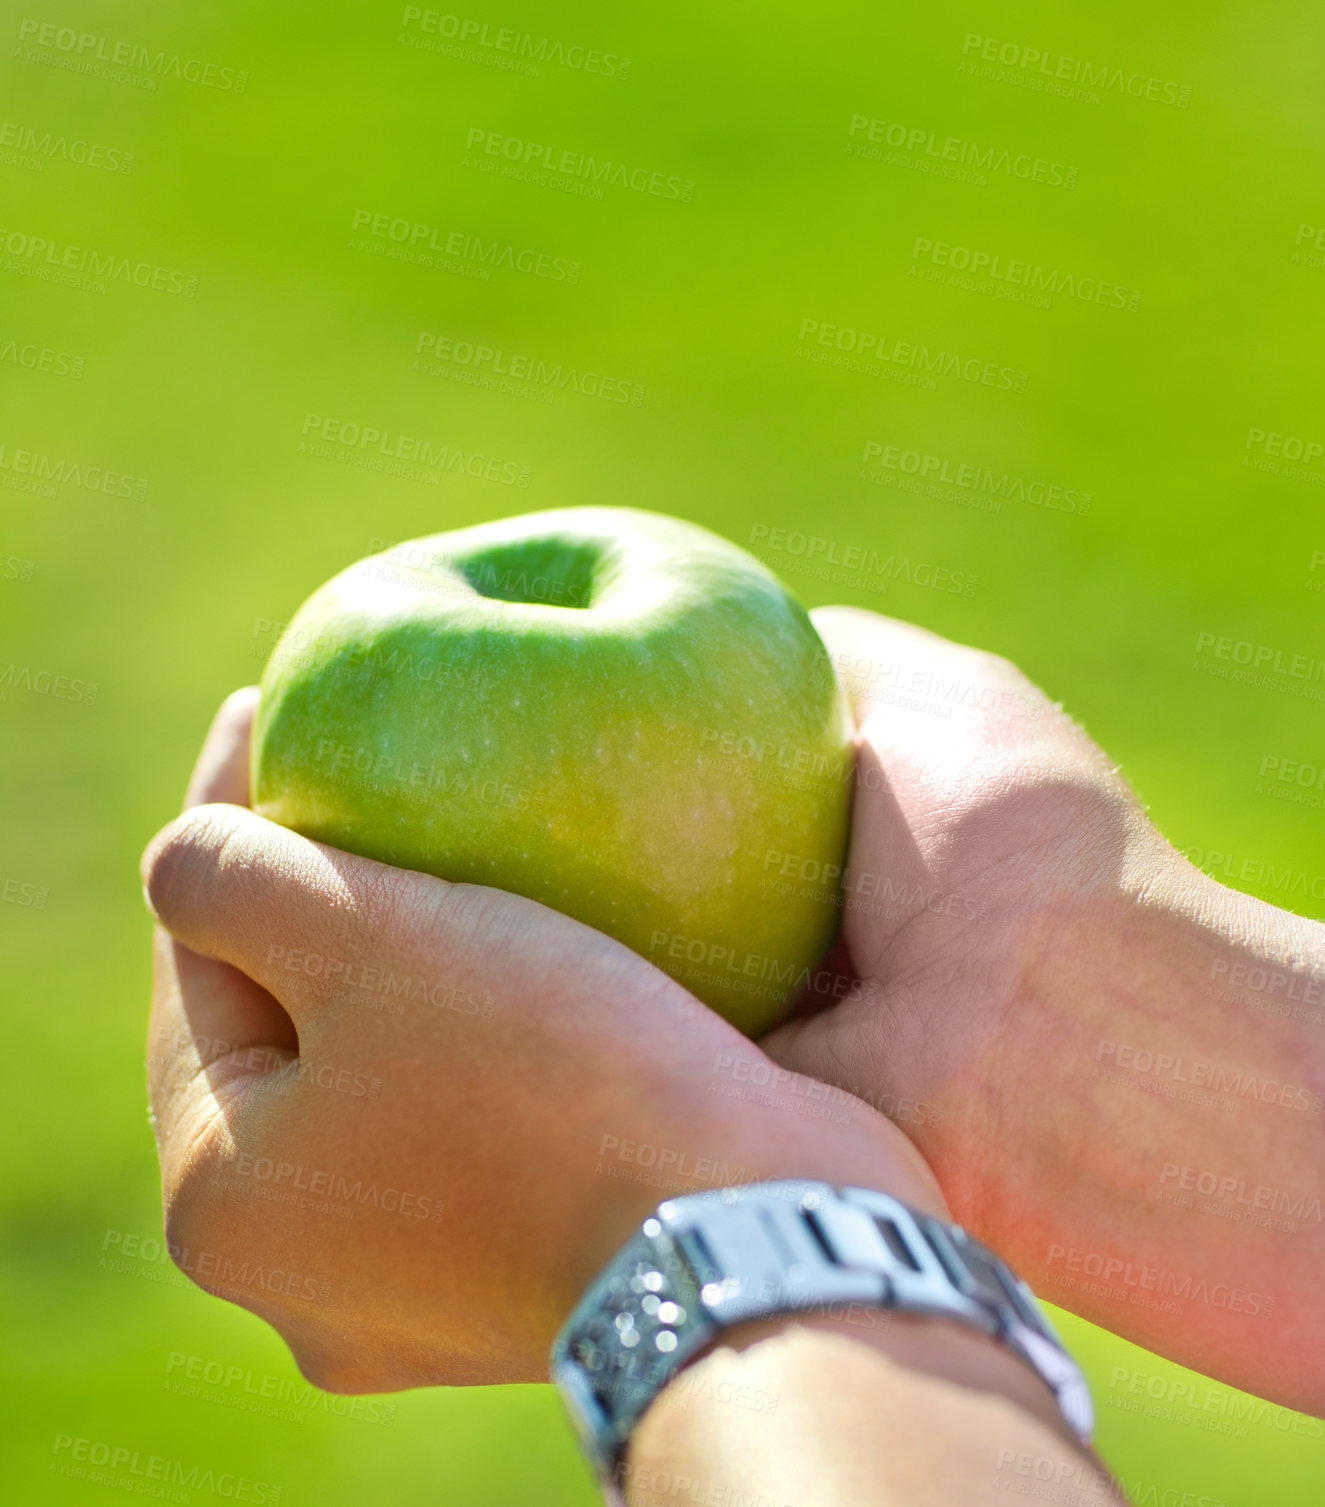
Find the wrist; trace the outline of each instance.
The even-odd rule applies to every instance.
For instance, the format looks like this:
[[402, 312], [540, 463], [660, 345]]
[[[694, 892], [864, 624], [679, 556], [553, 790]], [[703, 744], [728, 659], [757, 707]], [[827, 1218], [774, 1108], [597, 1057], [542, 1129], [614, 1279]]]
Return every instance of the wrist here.
[[1021, 1281], [961, 1229], [869, 1189], [789, 1180], [666, 1200], [600, 1273], [563, 1327], [553, 1348], [553, 1377], [591, 1454], [602, 1471], [616, 1462], [640, 1420], [665, 1394], [684, 1400], [694, 1395], [693, 1377], [711, 1376], [723, 1357], [796, 1330], [843, 1349], [872, 1349], [895, 1366], [1012, 1405], [1067, 1440], [1090, 1432], [1092, 1410], [1083, 1379]]
[[1089, 1449], [1018, 1397], [1016, 1385], [979, 1375], [982, 1359], [958, 1328], [951, 1356], [939, 1356], [948, 1325], [925, 1319], [910, 1325], [928, 1360], [915, 1366], [858, 1329], [848, 1336], [834, 1319], [744, 1326], [682, 1374], [643, 1418], [615, 1478], [631, 1507], [671, 1507], [684, 1494], [686, 1501], [906, 1502], [912, 1507], [943, 1507], [952, 1502], [997, 1504], [1026, 1484], [1018, 1465], [1027, 1460], [1049, 1471], [1061, 1501], [1092, 1507], [1121, 1501], [1112, 1482]]
[[673, 1387], [682, 1395], [696, 1388], [690, 1373], [720, 1349], [740, 1353], [795, 1329], [830, 1334], [880, 1353], [902, 1367], [976, 1391], [1003, 1397], [1077, 1447], [1080, 1443], [1066, 1423], [1053, 1394], [1035, 1373], [996, 1339], [950, 1319], [904, 1313], [854, 1303], [830, 1305], [827, 1312], [782, 1315], [732, 1327], [688, 1366], [658, 1400], [665, 1405]]
[[[564, 1246], [573, 1255], [564, 1283], [567, 1312], [598, 1272], [664, 1200], [728, 1186], [800, 1179], [883, 1190], [912, 1208], [941, 1219], [950, 1217], [935, 1179], [916, 1147], [890, 1121], [864, 1104], [845, 1098], [835, 1108], [835, 1122], [804, 1119], [793, 1110], [751, 1104], [746, 1114], [704, 1113], [705, 1101], [683, 1134], [624, 1142], [610, 1136], [600, 1143], [595, 1164], [598, 1175], [583, 1185], [579, 1209], [563, 1216], [568, 1233]], [[757, 1046], [746, 1044], [751, 1061], [766, 1062]]]
[[1019, 1071], [1003, 1073], [1004, 1083], [1053, 1085], [1043, 1096], [1001, 1089], [993, 1133], [985, 1139], [972, 1198], [944, 1182], [958, 1217], [1003, 1252], [1041, 1294], [1143, 1346], [1291, 1406], [1320, 1406], [1320, 1388], [1304, 1390], [1304, 1378], [1320, 1374], [1307, 1333], [1291, 1317], [1313, 1301], [1325, 1238], [1320, 1219], [1287, 1219], [1271, 1205], [1310, 1207], [1321, 1135], [1320, 1023], [1325, 995], [1325, 927], [1223, 886], [1196, 869], [1152, 830], [1122, 847], [1115, 882], [1069, 904], [1047, 905], [1031, 920], [1017, 1005]]

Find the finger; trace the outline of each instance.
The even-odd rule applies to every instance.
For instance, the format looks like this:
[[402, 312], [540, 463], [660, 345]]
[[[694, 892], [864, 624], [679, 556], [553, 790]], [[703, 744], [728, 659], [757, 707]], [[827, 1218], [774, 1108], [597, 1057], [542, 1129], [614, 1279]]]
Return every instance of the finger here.
[[960, 769], [981, 749], [1002, 754], [1036, 742], [1046, 730], [1080, 732], [1016, 666], [1000, 656], [943, 638], [920, 627], [861, 609], [831, 606], [811, 614], [852, 704], [863, 742], [871, 744], [890, 773], [899, 759], [938, 771]]
[[[182, 956], [178, 945], [166, 955], [158, 944], [158, 974], [166, 973], [167, 988], [162, 991], [161, 1007], [170, 998], [178, 999], [180, 1017], [169, 1024], [177, 1036], [185, 1026], [204, 1063], [228, 1055], [223, 1046], [248, 1049], [272, 1044], [283, 1053], [298, 1046], [291, 1019], [270, 994], [226, 963], [193, 955]], [[249, 685], [227, 696], [212, 720], [187, 788], [185, 809], [217, 801], [248, 807], [251, 735], [260, 689]]]
[[199, 956], [172, 940], [159, 925], [156, 929], [155, 979], [148, 1049], [149, 1094], [161, 1168], [164, 1205], [169, 1211], [181, 1185], [217, 1155], [232, 1155], [237, 1134], [254, 1096], [297, 1058], [297, 1040], [289, 1017], [266, 991], [229, 965]]
[[299, 1022], [319, 1000], [349, 986], [395, 947], [403, 956], [420, 951], [451, 891], [475, 889], [374, 862], [310, 840], [234, 805], [211, 804], [190, 809], [162, 830], [147, 847], [142, 864], [144, 891], [154, 915], [177, 941], [198, 954], [233, 965], [272, 993]]
[[148, 1040], [148, 1074], [151, 1099], [159, 1130], [169, 1133], [181, 1116], [181, 1101], [201, 1094], [216, 1099], [237, 1084], [277, 1072], [298, 1055], [298, 1039], [290, 1017], [269, 992], [230, 964], [200, 956], [178, 943], [159, 925], [155, 936], [154, 985]]
[[881, 683], [894, 682], [939, 658], [949, 657], [949, 651], [974, 653], [919, 626], [865, 609], [843, 606], [828, 606], [812, 610], [811, 618], [829, 652], [859, 725], [874, 708], [875, 697]]
[[[1068, 722], [1012, 664], [994, 655], [954, 642], [916, 626], [861, 609], [836, 607], [816, 610], [812, 617], [853, 705], [858, 728], [857, 765], [843, 935], [855, 967], [865, 973], [886, 967], [888, 942], [931, 904], [956, 915], [974, 903], [960, 891], [961, 877], [950, 865], [962, 849], [948, 838], [983, 792], [1004, 782], [1010, 772], [1043, 758], [1043, 731]], [[842, 1019], [853, 1013], [845, 999], [822, 1029], [831, 1061]]]
[[291, 1019], [267, 990], [233, 966], [193, 953], [158, 926], [155, 941], [155, 985], [149, 1035], [151, 1072], [158, 1071], [158, 1059], [168, 1059], [195, 1072], [232, 1056], [239, 1059], [229, 1066], [257, 1070], [281, 1063], [297, 1050], [298, 1042]]
[[233, 692], [222, 704], [212, 722], [190, 780], [184, 802], [184, 808], [214, 802], [225, 802], [245, 806], [250, 805], [249, 759], [252, 727], [258, 701], [259, 687], [249, 686]]
[[[291, 1014], [307, 1051], [305, 1029], [321, 1019], [328, 1007], [403, 986], [409, 997], [435, 1000], [446, 990], [470, 991], [539, 1013], [554, 994], [560, 1011], [573, 1011], [592, 973], [603, 999], [615, 999], [614, 978], [631, 978], [632, 987], [613, 1007], [630, 1016], [642, 992], [650, 995], [658, 1029], [685, 1032], [708, 1011], [668, 977], [617, 942], [528, 899], [483, 886], [448, 881], [368, 860], [307, 839], [236, 806], [213, 804], [185, 812], [152, 840], [143, 858], [147, 902], [177, 942], [196, 953], [232, 965], [270, 991]], [[441, 1009], [430, 1014], [463, 1022], [465, 1016]]]
[[[228, 1084], [277, 1071], [297, 1053], [297, 1037], [290, 1017], [268, 991], [229, 964], [191, 952], [157, 926], [154, 950], [154, 988], [148, 1040], [149, 1089], [159, 1133], [170, 1134], [187, 1114], [184, 1102], [221, 1092]], [[250, 686], [229, 696], [215, 715], [188, 786], [186, 806], [217, 799], [247, 805], [249, 742], [258, 689]]]

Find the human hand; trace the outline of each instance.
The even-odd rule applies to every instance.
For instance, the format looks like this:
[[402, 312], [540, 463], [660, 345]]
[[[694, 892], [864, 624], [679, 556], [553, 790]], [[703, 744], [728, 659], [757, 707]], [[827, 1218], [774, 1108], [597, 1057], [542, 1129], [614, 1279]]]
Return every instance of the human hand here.
[[844, 880], [842, 934], [824, 970], [851, 978], [840, 1005], [795, 1017], [762, 1043], [779, 1061], [842, 1085], [902, 1123], [911, 1137], [937, 1155], [961, 1209], [987, 1225], [981, 1201], [989, 1189], [985, 1147], [990, 1118], [1015, 1109], [1024, 1090], [1026, 1066], [1048, 1056], [1041, 1034], [1052, 1000], [1029, 1012], [1021, 993], [1028, 962], [1028, 930], [1114, 886], [1121, 850], [1146, 827], [1133, 798], [1089, 739], [1010, 663], [861, 609], [825, 608], [812, 615], [854, 708], [859, 740], [849, 872]]
[[[760, 1043], [782, 1065], [849, 1090], [897, 1120], [927, 1158], [956, 1217], [1055, 1301], [1174, 1358], [1295, 1406], [1325, 1406], [1320, 1370], [1317, 1274], [1323, 1255], [1319, 1166], [1324, 1075], [1317, 1012], [1279, 1008], [1283, 998], [1325, 999], [1325, 928], [1223, 888], [1197, 871], [1159, 835], [1105, 754], [1009, 662], [866, 611], [830, 607], [813, 615], [854, 703], [860, 746], [841, 942], [823, 968], [852, 978], [829, 1009], [794, 1018]], [[1276, 1201], [1299, 1214], [1300, 1223], [1259, 1214]], [[1223, 1202], [1183, 1195], [1211, 1181]]]
[[333, 1391], [356, 1392], [433, 1384], [544, 1380], [551, 1338], [591, 1277], [646, 1214], [672, 1191], [801, 1175], [880, 1188], [939, 1214], [943, 1204], [917, 1153], [894, 1127], [862, 1106], [846, 1105], [830, 1125], [715, 1094], [715, 1063], [736, 1055], [764, 1062], [759, 1050], [670, 979], [619, 944], [532, 901], [384, 866], [306, 840], [247, 811], [249, 733], [257, 691], [244, 691], [224, 703], [201, 754], [184, 814], [154, 838], [144, 857], [145, 890], [158, 921], [149, 1067], [169, 1244], [177, 1261], [200, 1285], [256, 1312], [282, 1332], [307, 1378]]

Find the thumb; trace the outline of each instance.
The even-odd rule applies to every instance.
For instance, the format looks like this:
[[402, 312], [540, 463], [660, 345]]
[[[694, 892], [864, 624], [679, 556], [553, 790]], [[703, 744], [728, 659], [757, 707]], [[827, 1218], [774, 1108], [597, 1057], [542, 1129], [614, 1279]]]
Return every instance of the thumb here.
[[880, 1101], [879, 1084], [887, 1081], [887, 1054], [883, 1047], [889, 1036], [886, 1020], [880, 1018], [881, 1004], [875, 989], [862, 998], [847, 998], [818, 1013], [796, 1016], [775, 1028], [758, 1042], [761, 1050], [779, 1066], [835, 1086], [886, 1114], [888, 1105]]
[[912, 624], [863, 609], [839, 606], [816, 609], [811, 616], [848, 695], [859, 728], [881, 755], [919, 745], [950, 764], [969, 755], [971, 745], [1019, 743], [1055, 710], [1047, 697], [1008, 660], [988, 652], [952, 641]]

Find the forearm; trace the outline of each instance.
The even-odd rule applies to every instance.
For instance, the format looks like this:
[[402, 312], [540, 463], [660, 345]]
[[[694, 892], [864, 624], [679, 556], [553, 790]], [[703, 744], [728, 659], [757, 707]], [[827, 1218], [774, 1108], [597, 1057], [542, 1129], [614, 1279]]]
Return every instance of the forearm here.
[[984, 1234], [1047, 1296], [1172, 1358], [1299, 1409], [1325, 1409], [1319, 1274], [1325, 1263], [1322, 1092], [1325, 1088], [1325, 928], [1223, 888], [1157, 842], [1132, 850], [1113, 892], [1033, 920], [1016, 1021], [1030, 1033], [1018, 1051], [1032, 1068], [1002, 1106], [1002, 1152], [981, 1197]]
[[863, 1307], [841, 1317], [783, 1321], [739, 1329], [679, 1376], [643, 1418], [620, 1478], [631, 1507], [676, 1507], [741, 1501], [761, 1507], [853, 1507], [862, 1502], [911, 1507], [996, 1503], [1032, 1481], [1054, 1481], [1060, 1503], [1103, 1507], [1120, 1500], [1102, 1467], [1070, 1437], [1047, 1390], [1022, 1362], [990, 1340], [943, 1321], [904, 1319]]

